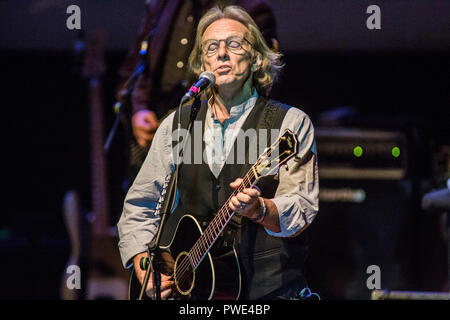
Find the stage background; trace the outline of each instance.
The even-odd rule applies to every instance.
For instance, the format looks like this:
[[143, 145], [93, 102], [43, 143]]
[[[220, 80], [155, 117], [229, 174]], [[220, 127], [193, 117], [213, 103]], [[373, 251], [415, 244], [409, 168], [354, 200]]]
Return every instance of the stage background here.
[[[321, 203], [317, 222], [308, 233], [311, 241], [311, 252], [307, 270], [311, 287], [326, 299], [368, 299], [371, 293], [365, 286], [367, 265], [379, 264], [382, 271], [382, 286], [395, 290], [438, 291], [448, 290], [447, 216], [443, 213], [428, 213], [420, 208], [420, 198], [431, 190], [444, 187], [444, 173], [438, 154], [449, 143], [449, 71], [450, 33], [448, 23], [449, 1], [357, 1], [270, 1], [277, 16], [280, 45], [286, 65], [276, 96], [282, 101], [302, 109], [310, 115], [317, 129], [327, 125], [323, 120], [324, 112], [341, 108], [352, 111], [345, 124], [349, 126], [406, 132], [411, 143], [408, 176], [401, 181], [359, 181], [323, 179], [320, 186], [347, 186], [375, 191], [381, 201], [364, 203], [360, 205]], [[0, 223], [1, 299], [59, 299], [59, 285], [69, 251], [69, 242], [62, 218], [62, 203], [65, 192], [74, 188], [80, 193], [84, 210], [90, 210], [90, 178], [87, 85], [79, 75], [80, 61], [73, 49], [78, 32], [66, 28], [66, 7], [72, 4], [80, 5], [82, 16], [82, 30], [87, 33], [99, 27], [105, 28], [108, 35], [106, 43], [107, 71], [104, 78], [105, 136], [114, 118], [112, 110], [118, 69], [139, 25], [144, 1], [32, 1], [0, 1], [0, 69], [2, 73], [3, 208]], [[117, 222], [123, 199], [122, 183], [124, 176], [123, 133], [120, 128], [108, 156], [113, 226]], [[368, 30], [366, 8], [373, 3], [381, 7], [381, 30]], [[319, 146], [319, 171], [321, 163]]]

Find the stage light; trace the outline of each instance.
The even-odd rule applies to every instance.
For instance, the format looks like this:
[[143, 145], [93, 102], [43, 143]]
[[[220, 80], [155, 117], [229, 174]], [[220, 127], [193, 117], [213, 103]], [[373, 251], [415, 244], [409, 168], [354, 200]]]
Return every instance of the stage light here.
[[400, 149], [398, 147], [394, 147], [393, 149], [392, 147], [392, 155], [397, 158], [398, 156], [399, 158], [400, 153]]
[[361, 157], [363, 153], [363, 149], [359, 146], [356, 146], [353, 150], [353, 154], [357, 157]]

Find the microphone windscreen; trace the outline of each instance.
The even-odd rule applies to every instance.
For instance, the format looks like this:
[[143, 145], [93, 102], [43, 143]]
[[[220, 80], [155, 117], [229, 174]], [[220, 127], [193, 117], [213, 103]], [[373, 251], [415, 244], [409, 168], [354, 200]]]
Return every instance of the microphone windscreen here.
[[213, 86], [215, 83], [215, 76], [213, 72], [209, 71], [204, 71], [204, 72], [200, 74], [200, 78], [207, 78], [210, 82], [210, 86]]

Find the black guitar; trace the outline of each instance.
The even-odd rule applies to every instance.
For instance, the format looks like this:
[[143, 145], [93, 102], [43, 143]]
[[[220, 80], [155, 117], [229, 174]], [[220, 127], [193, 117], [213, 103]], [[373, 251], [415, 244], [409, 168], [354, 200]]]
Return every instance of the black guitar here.
[[[242, 183], [232, 194], [203, 231], [199, 223], [192, 215], [185, 215], [179, 220], [172, 239], [167, 247], [162, 247], [163, 273], [172, 277], [174, 281], [174, 285], [172, 289], [172, 294], [175, 299], [225, 299], [230, 300], [239, 298], [241, 290], [241, 276], [238, 257], [233, 244], [229, 245], [229, 250], [216, 250], [214, 245], [217, 239], [227, 233], [226, 228], [235, 213], [229, 207], [229, 200], [244, 189], [253, 187], [261, 177], [275, 174], [279, 167], [297, 154], [298, 142], [296, 135], [287, 129], [282, 136], [271, 146], [266, 149], [244, 177]], [[137, 299], [142, 287], [132, 270], [129, 287], [129, 300]]]

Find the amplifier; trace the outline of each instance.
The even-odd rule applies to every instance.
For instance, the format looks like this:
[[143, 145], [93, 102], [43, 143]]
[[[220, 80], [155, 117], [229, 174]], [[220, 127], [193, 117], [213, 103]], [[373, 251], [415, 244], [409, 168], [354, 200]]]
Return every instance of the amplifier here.
[[[380, 271], [380, 288], [404, 292], [422, 291], [433, 292], [441, 291], [448, 282], [447, 266], [448, 254], [446, 237], [442, 235], [443, 223], [438, 215], [430, 215], [424, 216], [419, 214], [421, 198], [415, 173], [420, 155], [426, 155], [425, 151], [418, 152], [416, 146], [424, 146], [411, 139], [415, 136], [408, 132], [377, 129], [364, 129], [343, 127], [325, 128], [317, 127], [316, 132], [320, 184], [319, 197], [319, 213], [305, 233], [308, 239], [310, 251], [305, 266], [305, 271], [310, 288], [324, 299], [371, 299], [372, 288], [366, 284], [371, 274], [368, 270], [375, 265]], [[421, 171], [426, 170], [425, 166], [420, 165]]]
[[405, 133], [376, 129], [366, 129], [342, 127], [326, 128], [317, 127], [316, 134], [320, 185], [319, 198], [319, 213], [307, 231], [309, 240], [310, 252], [306, 267], [306, 272], [310, 288], [319, 294], [324, 299], [370, 299], [371, 290], [367, 286], [367, 267], [374, 265], [381, 269], [381, 286], [397, 290], [412, 290], [417, 287], [415, 264], [416, 255], [414, 235], [415, 221], [413, 213], [412, 184], [406, 177], [408, 153]]
[[318, 127], [316, 130], [316, 138], [319, 161], [319, 174], [320, 178], [331, 179], [369, 179], [392, 180], [400, 180], [404, 178], [407, 170], [407, 140], [405, 134], [401, 132], [370, 129], [335, 127]]

